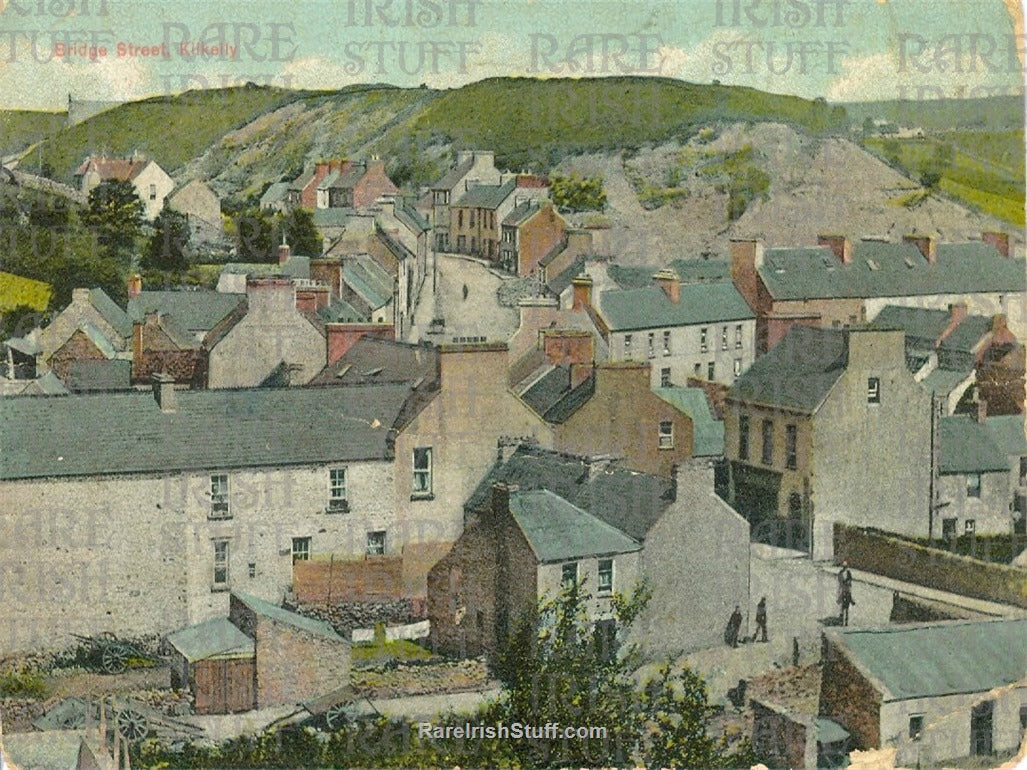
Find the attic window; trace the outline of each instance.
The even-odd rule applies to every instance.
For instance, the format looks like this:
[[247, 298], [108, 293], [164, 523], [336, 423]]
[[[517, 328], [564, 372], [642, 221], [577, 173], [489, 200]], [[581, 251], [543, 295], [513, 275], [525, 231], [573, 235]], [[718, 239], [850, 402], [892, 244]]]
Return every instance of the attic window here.
[[907, 267], [911, 269], [914, 268], [915, 264], [911, 258], [907, 257], [904, 260], [904, 261]]
[[373, 377], [379, 375], [383, 371], [383, 367], [377, 367], [363, 372], [363, 376], [368, 377]]
[[351, 367], [351, 364], [346, 364], [334, 375], [338, 378], [344, 377]]
[[875, 271], [879, 269], [879, 264], [875, 260], [871, 259], [867, 259], [866, 262], [868, 266], [871, 270]]

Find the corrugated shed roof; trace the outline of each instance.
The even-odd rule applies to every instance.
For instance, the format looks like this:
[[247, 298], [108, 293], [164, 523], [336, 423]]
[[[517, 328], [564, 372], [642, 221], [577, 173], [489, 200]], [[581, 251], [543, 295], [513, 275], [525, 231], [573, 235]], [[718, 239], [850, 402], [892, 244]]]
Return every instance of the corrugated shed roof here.
[[995, 442], [986, 424], [979, 423], [967, 414], [941, 418], [939, 427], [940, 449], [939, 472], [943, 474], [978, 473], [1009, 470], [1009, 461], [1005, 453]]
[[168, 317], [181, 328], [195, 334], [209, 331], [236, 309], [245, 299], [244, 295], [207, 291], [142, 291], [138, 296], [130, 299], [128, 303], [128, 316], [134, 321], [143, 321], [147, 313], [155, 312]]
[[550, 563], [592, 556], [599, 556], [633, 552], [642, 549], [640, 544], [622, 532], [548, 490], [511, 492], [509, 503], [510, 511], [540, 563]]
[[94, 288], [89, 291], [89, 300], [92, 305], [106, 322], [112, 326], [122, 337], [126, 338], [132, 335], [132, 321], [127, 313], [110, 298], [102, 288]]
[[500, 185], [476, 185], [467, 190], [455, 205], [459, 207], [494, 209], [503, 203], [516, 188], [517, 184], [516, 179], [512, 179]]
[[335, 632], [328, 623], [304, 616], [248, 594], [233, 591], [233, 596], [250, 608], [256, 614], [280, 623], [286, 624], [303, 631], [336, 641], [348, 644], [348, 641]]
[[167, 642], [191, 663], [212, 658], [246, 658], [255, 656], [255, 642], [226, 618], [216, 618], [182, 629], [167, 636]]
[[891, 626], [869, 630], [829, 631], [886, 690], [883, 694], [886, 701], [964, 693], [977, 693], [1023, 681], [1027, 670], [1027, 618], [984, 621], [958, 621], [919, 625]]
[[703, 457], [724, 455], [724, 421], [716, 419], [711, 411], [705, 392], [699, 388], [678, 387], [654, 388], [654, 391], [658, 396], [692, 419], [693, 427], [693, 456]]
[[9, 479], [110, 474], [165, 473], [178, 471], [315, 464], [327, 462], [388, 459], [392, 451], [387, 440], [388, 430], [398, 418], [411, 389], [403, 383], [345, 387], [176, 391], [177, 412], [161, 412], [150, 392], [88, 394], [49, 399], [14, 396], [0, 400], [0, 421], [6, 428], [0, 435], [0, 478]]
[[1003, 258], [994, 247], [985, 243], [938, 244], [936, 265], [929, 264], [916, 246], [910, 243], [888, 243], [876, 241], [861, 241], [853, 244], [851, 262], [844, 266], [828, 247], [779, 248], [767, 250], [759, 274], [772, 296], [778, 299], [898, 297], [931, 294], [957, 294], [991, 292], [1027, 292], [1027, 273], [1023, 259]]
[[611, 330], [619, 331], [640, 329], [672, 327], [752, 319], [756, 316], [732, 283], [713, 283], [709, 284], [681, 284], [680, 289], [680, 300], [674, 303], [659, 286], [651, 286], [635, 289], [603, 291], [600, 295], [600, 312]]
[[766, 354], [758, 358], [730, 387], [727, 397], [742, 401], [791, 407], [809, 413], [815, 411], [845, 370], [848, 354], [847, 331], [794, 326], [783, 340]]
[[1025, 436], [1025, 423], [1023, 415], [986, 417], [985, 423], [997, 447], [1008, 456], [1027, 456], [1027, 436]]

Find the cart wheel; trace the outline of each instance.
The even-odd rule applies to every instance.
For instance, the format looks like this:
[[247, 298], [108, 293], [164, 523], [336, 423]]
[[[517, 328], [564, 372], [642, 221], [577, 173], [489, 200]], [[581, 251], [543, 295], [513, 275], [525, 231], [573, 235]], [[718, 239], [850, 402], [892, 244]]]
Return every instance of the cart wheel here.
[[346, 704], [336, 704], [328, 709], [324, 714], [325, 723], [329, 730], [334, 730], [342, 727], [349, 720], [345, 712]]
[[105, 672], [109, 674], [120, 674], [126, 669], [127, 655], [124, 649], [117, 647], [107, 647], [102, 651], [101, 661], [102, 667]]
[[85, 714], [81, 712], [71, 712], [63, 715], [56, 720], [59, 729], [70, 730], [80, 729], [85, 725]]
[[149, 734], [149, 726], [145, 716], [134, 709], [128, 708], [119, 713], [117, 719], [117, 725], [119, 733], [127, 740], [132, 741], [136, 741], [141, 740]]

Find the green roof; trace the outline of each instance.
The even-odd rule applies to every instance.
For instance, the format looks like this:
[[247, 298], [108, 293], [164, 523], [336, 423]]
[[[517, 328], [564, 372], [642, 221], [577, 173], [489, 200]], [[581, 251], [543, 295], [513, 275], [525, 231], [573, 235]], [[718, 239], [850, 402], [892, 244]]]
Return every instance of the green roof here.
[[509, 505], [511, 514], [521, 530], [540, 563], [550, 563], [585, 557], [633, 552], [641, 549], [641, 544], [617, 529], [548, 490], [511, 492]]
[[934, 369], [920, 382], [930, 393], [941, 396], [948, 396], [952, 391], [965, 382], [973, 375], [973, 371], [966, 371], [943, 369]]
[[26, 306], [40, 312], [46, 310], [51, 296], [52, 290], [50, 285], [41, 281], [27, 278], [7, 272], [0, 271], [0, 313], [7, 312], [19, 306]]
[[979, 473], [998, 471], [1009, 471], [1009, 461], [1006, 455], [995, 442], [986, 424], [979, 423], [967, 414], [941, 418], [939, 427], [940, 443], [939, 472], [943, 474]]
[[933, 294], [1014, 293], [1027, 291], [1027, 275], [1023, 259], [1003, 258], [994, 247], [982, 242], [937, 245], [936, 264], [930, 265], [914, 244], [873, 241], [853, 242], [851, 263], [843, 265], [828, 247], [780, 248], [765, 250], [763, 266], [757, 269], [771, 296], [778, 299], [901, 297]]
[[233, 591], [233, 596], [247, 606], [256, 614], [279, 623], [286, 624], [303, 631], [336, 641], [348, 643], [346, 639], [337, 634], [328, 623], [304, 616], [248, 594]]
[[477, 185], [469, 188], [466, 192], [454, 205], [460, 207], [494, 209], [501, 205], [514, 190], [517, 184], [516, 179], [512, 179], [503, 184], [497, 185]]
[[345, 227], [349, 219], [353, 215], [353, 210], [349, 208], [319, 208], [314, 210], [313, 215], [313, 220], [315, 227]]
[[255, 277], [274, 277], [279, 275], [294, 278], [310, 279], [310, 257], [305, 256], [291, 255], [283, 265], [276, 262], [270, 263], [227, 263], [222, 269], [222, 274], [240, 274]]
[[109, 324], [124, 338], [131, 337], [133, 330], [132, 319], [101, 288], [92, 288], [89, 293], [90, 302], [100, 315]]
[[997, 447], [1008, 456], [1027, 456], [1027, 436], [1025, 436], [1025, 426], [1024, 415], [1001, 416], [987, 417], [985, 423]]
[[620, 289], [604, 291], [600, 296], [600, 313], [612, 331], [673, 327], [752, 319], [756, 316], [732, 283], [680, 284], [680, 300], [674, 303], [660, 287], [654, 286], [632, 289]]
[[143, 291], [136, 297], [131, 298], [128, 303], [128, 316], [134, 321], [143, 321], [146, 314], [154, 312], [170, 317], [177, 326], [194, 334], [209, 331], [234, 310], [244, 299], [243, 295], [208, 291], [183, 291]]
[[766, 354], [760, 357], [733, 383], [728, 392], [728, 398], [753, 403], [791, 407], [807, 413], [815, 412], [843, 372], [847, 364], [847, 331], [794, 326], [783, 340]]
[[816, 739], [818, 743], [825, 744], [837, 743], [846, 740], [850, 737], [850, 733], [843, 727], [833, 720], [822, 717], [815, 717], [816, 731]]
[[342, 280], [348, 286], [366, 303], [372, 311], [385, 306], [392, 298], [391, 290], [387, 292], [384, 283], [376, 273], [367, 269], [367, 264], [356, 263], [352, 261], [346, 261], [342, 270]]
[[255, 642], [226, 618], [216, 618], [182, 629], [167, 636], [167, 642], [191, 663], [212, 658], [228, 658], [251, 657], [255, 654]]
[[919, 625], [890, 626], [871, 630], [829, 631], [829, 636], [838, 641], [876, 681], [885, 701], [891, 701], [965, 693], [979, 693], [1021, 682], [1027, 670], [1027, 618], [983, 621], [958, 621]]
[[948, 326], [951, 320], [951, 315], [948, 311], [940, 310], [889, 305], [881, 309], [870, 325], [879, 328], [901, 329], [909, 340], [920, 341], [931, 348]]
[[715, 418], [709, 407], [709, 403], [704, 391], [700, 388], [678, 387], [662, 387], [653, 389], [659, 397], [690, 417], [693, 424], [693, 455], [699, 457], [724, 455], [724, 422]]
[[389, 459], [392, 450], [387, 437], [411, 392], [408, 383], [381, 384], [318, 388], [185, 390], [175, 391], [176, 412], [161, 412], [150, 392], [85, 394], [45, 399], [14, 395], [0, 400], [0, 479], [8, 479], [139, 473], [165, 474], [180, 471], [317, 464], [348, 461]]
[[939, 347], [942, 349], [966, 352], [973, 352], [976, 347], [990, 332], [992, 328], [992, 319], [983, 316], [973, 315], [966, 318], [944, 339]]

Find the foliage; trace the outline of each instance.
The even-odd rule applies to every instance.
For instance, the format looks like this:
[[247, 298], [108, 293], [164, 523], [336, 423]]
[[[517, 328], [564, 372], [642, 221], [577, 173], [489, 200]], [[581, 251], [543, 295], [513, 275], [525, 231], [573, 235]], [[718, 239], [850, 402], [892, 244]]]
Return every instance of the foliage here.
[[34, 328], [43, 324], [43, 315], [33, 307], [22, 304], [14, 307], [0, 314], [0, 340], [23, 336]]
[[575, 212], [590, 210], [605, 210], [607, 198], [601, 177], [581, 177], [573, 173], [568, 176], [553, 176], [550, 180], [550, 190], [554, 203], [562, 210]]
[[177, 275], [188, 269], [190, 261], [189, 256], [189, 247], [190, 231], [187, 218], [180, 213], [166, 207], [158, 216], [154, 223], [154, 232], [147, 245], [140, 264], [144, 269], [162, 271]]
[[244, 211], [231, 219], [226, 229], [226, 233], [235, 240], [238, 260], [244, 262], [266, 262], [271, 260], [273, 254], [272, 245], [272, 217], [258, 208], [252, 208]]
[[317, 257], [322, 253], [322, 240], [314, 224], [312, 212], [299, 208], [293, 208], [283, 215], [275, 215], [273, 222], [272, 233], [273, 253], [277, 254], [277, 246], [281, 243], [283, 234], [291, 249], [292, 254]]
[[107, 180], [102, 182], [89, 193], [87, 209], [82, 218], [83, 224], [95, 233], [98, 243], [105, 248], [109, 256], [127, 263], [135, 246], [135, 239], [141, 234], [144, 211], [144, 205], [136, 193], [134, 186], [128, 181]]
[[0, 676], [0, 698], [11, 698], [41, 700], [49, 696], [50, 688], [46, 681], [37, 673], [25, 670], [8, 673]]
[[[11, 154], [28, 146], [48, 135], [56, 132], [65, 126], [68, 113], [19, 110], [2, 110], [0, 114], [0, 156]], [[21, 170], [36, 172], [40, 171], [37, 154], [29, 154], [20, 165]]]

